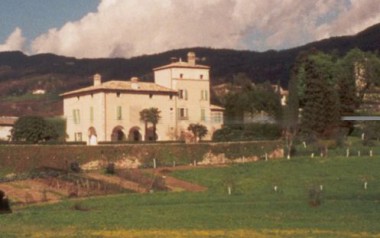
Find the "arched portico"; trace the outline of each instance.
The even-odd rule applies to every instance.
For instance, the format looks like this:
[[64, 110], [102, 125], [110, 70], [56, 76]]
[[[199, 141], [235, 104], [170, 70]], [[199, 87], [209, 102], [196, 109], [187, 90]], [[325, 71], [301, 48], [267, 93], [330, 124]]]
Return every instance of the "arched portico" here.
[[132, 127], [129, 131], [128, 138], [129, 141], [142, 141], [142, 136], [140, 130], [141, 130], [140, 127], [134, 126], [136, 127]]
[[125, 133], [124, 132], [124, 128], [121, 126], [115, 126], [113, 130], [111, 136], [111, 141], [122, 141], [126, 139]]

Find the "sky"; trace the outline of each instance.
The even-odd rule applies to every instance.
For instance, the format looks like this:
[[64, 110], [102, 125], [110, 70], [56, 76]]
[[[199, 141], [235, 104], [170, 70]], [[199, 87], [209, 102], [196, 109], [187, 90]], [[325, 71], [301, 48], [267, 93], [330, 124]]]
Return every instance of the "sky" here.
[[329, 37], [355, 34], [374, 24], [380, 23], [380, 0], [22, 0], [21, 0], [0, 0], [0, 51], [20, 50], [29, 55], [44, 53], [51, 53], [79, 58], [100, 58], [123, 57], [128, 58], [141, 55], [158, 53], [174, 49], [189, 47], [202, 47], [240, 49], [258, 51], [287, 49]]

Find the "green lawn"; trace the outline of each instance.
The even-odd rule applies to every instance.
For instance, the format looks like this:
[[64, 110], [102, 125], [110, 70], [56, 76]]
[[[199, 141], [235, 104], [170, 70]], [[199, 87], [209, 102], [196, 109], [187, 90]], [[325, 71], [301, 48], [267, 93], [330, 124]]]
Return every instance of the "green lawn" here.
[[[194, 193], [180, 192], [176, 193], [130, 194], [80, 200], [67, 200], [58, 204], [17, 208], [13, 215], [0, 215], [0, 237], [110, 237], [380, 237], [380, 227], [378, 223], [380, 219], [380, 158], [353, 158], [315, 159], [303, 158], [236, 165], [230, 167], [199, 169], [184, 171], [177, 171], [171, 175], [208, 186], [209, 190], [203, 193]], [[318, 207], [310, 207], [309, 190], [324, 185], [321, 197], [322, 204]], [[227, 194], [227, 185], [232, 186], [232, 196]], [[85, 211], [72, 209], [76, 205], [81, 206]], [[364, 190], [364, 181], [368, 181], [368, 189]], [[278, 192], [274, 191], [273, 186], [278, 186]]]

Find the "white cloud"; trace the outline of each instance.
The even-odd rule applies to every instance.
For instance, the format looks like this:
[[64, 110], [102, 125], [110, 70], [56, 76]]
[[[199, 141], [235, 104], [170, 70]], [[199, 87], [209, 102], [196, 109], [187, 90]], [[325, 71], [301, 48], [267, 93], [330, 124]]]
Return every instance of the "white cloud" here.
[[317, 0], [313, 1], [295, 0], [190, 0], [183, 1], [173, 0], [101, 0], [96, 13], [90, 13], [78, 21], [66, 23], [61, 29], [51, 29], [33, 41], [31, 47], [33, 53], [39, 53], [50, 52], [58, 54], [79, 57], [129, 57], [144, 54], [156, 53], [171, 49], [196, 46], [206, 46], [218, 48], [246, 48], [256, 50], [277, 49], [297, 46], [320, 38], [337, 34], [352, 34], [372, 24], [380, 21], [378, 0], [351, 0], [352, 4], [347, 4], [347, 0]]
[[327, 38], [332, 36], [351, 35], [363, 30], [368, 27], [372, 25], [376, 24], [380, 22], [380, 4], [379, 0], [350, 0], [351, 4], [345, 8], [341, 9], [341, 13], [335, 21], [329, 22], [318, 27], [316, 31], [316, 38], [318, 39]]
[[24, 45], [25, 41], [25, 38], [23, 37], [21, 29], [17, 27], [9, 36], [3, 44], [0, 44], [0, 52], [5, 51], [19, 51], [23, 50]]

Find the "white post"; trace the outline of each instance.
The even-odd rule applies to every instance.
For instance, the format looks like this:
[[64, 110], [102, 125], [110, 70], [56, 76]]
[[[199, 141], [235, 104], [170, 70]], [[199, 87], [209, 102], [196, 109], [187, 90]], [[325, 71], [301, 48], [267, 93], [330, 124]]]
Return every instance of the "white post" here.
[[269, 154], [265, 153], [265, 158], [266, 162], [268, 159], [268, 155]]
[[324, 189], [323, 185], [320, 185], [320, 191], [323, 191], [323, 187]]
[[228, 186], [228, 195], [231, 195], [232, 191], [231, 186]]
[[370, 157], [373, 157], [373, 152], [374, 151], [370, 150]]
[[349, 157], [350, 156], [350, 152], [349, 148], [347, 148], [346, 153], [346, 157]]
[[361, 151], [358, 151], [358, 157], [362, 156], [361, 155]]
[[274, 191], [277, 192], [278, 188], [276, 184], [273, 188]]
[[305, 140], [304, 142], [303, 140], [303, 145], [306, 150], [307, 147]]
[[245, 163], [245, 157], [244, 155], [242, 159], [243, 163]]
[[153, 158], [153, 168], [156, 169], [156, 160], [157, 159]]
[[367, 190], [368, 186], [368, 182], [366, 180], [364, 183], [364, 189]]
[[290, 154], [287, 155], [287, 160], [290, 160]]
[[314, 153], [312, 153], [311, 156], [311, 158], [314, 158]]
[[194, 166], [197, 166], [197, 162], [198, 161], [194, 160]]
[[173, 161], [173, 167], [176, 167], [176, 163], [177, 162]]

